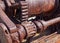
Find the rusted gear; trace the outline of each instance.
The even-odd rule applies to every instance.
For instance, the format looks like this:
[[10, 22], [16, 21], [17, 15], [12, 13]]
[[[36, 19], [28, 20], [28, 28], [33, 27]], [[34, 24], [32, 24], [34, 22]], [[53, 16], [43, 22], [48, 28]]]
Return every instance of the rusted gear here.
[[34, 23], [30, 21], [24, 21], [26, 22], [22, 22], [22, 24], [25, 28], [27, 34], [27, 38], [28, 37], [34, 36], [37, 31], [37, 29]]
[[20, 1], [21, 5], [22, 17], [22, 21], [24, 21], [28, 20], [28, 3], [25, 1]]
[[5, 25], [2, 23], [0, 23], [0, 39], [1, 43], [12, 43], [12, 40], [9, 32]]
[[19, 36], [17, 32], [13, 33], [11, 35], [13, 42], [14, 43], [20, 43]]
[[19, 30], [18, 31], [20, 41], [21, 41], [25, 38], [26, 34], [25, 30], [23, 26], [19, 24], [16, 25]]

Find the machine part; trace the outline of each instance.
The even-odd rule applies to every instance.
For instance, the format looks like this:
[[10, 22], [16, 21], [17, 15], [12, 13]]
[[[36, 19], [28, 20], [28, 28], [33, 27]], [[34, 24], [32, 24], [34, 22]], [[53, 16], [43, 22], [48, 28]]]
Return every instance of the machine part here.
[[8, 7], [11, 8], [15, 9], [19, 8], [19, 3], [15, 3], [10, 6]]
[[0, 7], [4, 10], [5, 10], [5, 6], [4, 2], [0, 0]]
[[14, 0], [3, 0], [8, 7], [13, 6], [11, 5], [15, 3], [15, 1]]
[[60, 40], [59, 36], [60, 38], [60, 34], [54, 33], [53, 34], [46, 36], [41, 37], [31, 42], [32, 43], [55, 43], [59, 40]]
[[[9, 6], [9, 8], [7, 7], [6, 8], [8, 8], [6, 12], [8, 12], [8, 14], [7, 15], [9, 15], [9, 18], [10, 16], [13, 16], [13, 18], [16, 18], [17, 21], [20, 22], [20, 18], [22, 21], [24, 21], [28, 19], [28, 16], [32, 16], [32, 15], [35, 16], [35, 15], [41, 14], [42, 12], [48, 12], [56, 8], [55, 7], [57, 7], [58, 4], [55, 3], [60, 3], [56, 1], [59, 1], [59, 0], [43, 0], [41, 1], [41, 0], [37, 0], [38, 1], [34, 0], [33, 2], [32, 0], [25, 0], [25, 1], [20, 1], [15, 3], [14, 0], [12, 0], [12, 2], [11, 1], [6, 1], [6, 2], [10, 3], [11, 5], [6, 5]], [[10, 9], [10, 7], [12, 7], [12, 10]], [[10, 12], [12, 13], [9, 15]], [[16, 10], [19, 9], [19, 11]], [[13, 4], [11, 4], [13, 2]], [[13, 11], [14, 8], [14, 11]], [[10, 10], [8, 11], [8, 10]], [[9, 12], [9, 11], [11, 11]], [[18, 12], [16, 13], [16, 12]], [[21, 15], [21, 14], [23, 14]], [[22, 16], [20, 17], [20, 16]], [[48, 8], [48, 9], [47, 8]], [[46, 9], [47, 9], [47, 10]], [[20, 10], [21, 10], [21, 11]], [[22, 18], [21, 18], [22, 17]], [[13, 20], [14, 21], [14, 20]], [[19, 20], [19, 21], [18, 20]]]
[[14, 24], [4, 12], [1, 8], [0, 6], [0, 22], [5, 24], [8, 28], [9, 32], [12, 33], [17, 31], [16, 25]]
[[17, 32], [13, 33], [11, 35], [13, 42], [14, 43], [20, 43], [19, 36]]
[[[13, 7], [13, 10], [15, 8], [15, 9], [18, 9], [18, 8], [22, 10], [21, 8], [18, 7], [21, 7], [24, 8], [23, 12], [25, 12], [25, 13], [22, 14], [27, 14], [27, 15], [25, 15], [22, 18], [24, 18], [23, 20], [26, 20], [28, 18], [28, 16], [34, 16], [40, 14], [44, 12], [45, 13], [45, 12], [48, 12], [53, 10], [54, 11], [55, 7], [59, 6], [59, 0], [34, 0], [33, 2], [32, 0], [25, 0], [25, 1], [21, 1], [19, 0], [19, 2], [16, 3], [14, 0], [11, 1], [11, 0], [6, 0], [6, 2], [4, 2], [8, 4], [7, 6], [9, 6], [7, 7], [8, 8], [8, 7]], [[18, 15], [20, 19], [21, 18], [20, 16], [22, 16], [20, 14]], [[25, 11], [28, 11], [28, 12], [25, 12]], [[11, 3], [13, 3], [12, 5]], [[26, 10], [25, 8], [27, 8]], [[8, 9], [11, 10], [11, 9]], [[22, 12], [19, 12], [22, 13]], [[48, 9], [46, 10], [46, 9]], [[29, 15], [27, 16], [27, 15]], [[22, 3], [22, 4], [21, 3]], [[22, 6], [23, 6], [23, 7]], [[28, 7], [28, 8], [27, 8]], [[11, 16], [11, 15], [10, 15]], [[17, 16], [17, 15], [16, 15]], [[20, 15], [20, 16], [19, 16]], [[25, 19], [26, 18], [26, 19]]]
[[26, 22], [22, 22], [22, 24], [24, 27], [26, 31], [27, 35], [27, 37], [30, 37], [35, 35], [37, 31], [37, 29], [34, 23], [30, 21], [24, 21]]
[[[13, 0], [9, 0], [4, 2], [8, 4], [5, 6], [8, 6], [10, 8], [15, 8], [15, 9], [19, 7], [19, 3], [15, 3], [15, 1]], [[9, 5], [9, 3], [10, 3], [10, 4]]]
[[39, 22], [43, 22], [42, 23], [44, 26], [44, 30], [48, 27], [57, 23], [60, 23], [60, 17], [58, 17], [51, 20], [45, 21], [43, 21], [43, 20]]
[[34, 23], [35, 23], [37, 27], [37, 31], [40, 32], [42, 32], [44, 29], [44, 27], [42, 23], [38, 21], [34, 21]]
[[10, 1], [11, 0], [3, 0], [6, 6], [11, 6], [12, 5]]
[[40, 20], [31, 22], [32, 21], [26, 21], [22, 22], [21, 26], [20, 24], [17, 24], [19, 36], [20, 36], [20, 40], [22, 40], [26, 37], [24, 36], [29, 37], [36, 35], [34, 34], [38, 32], [40, 32], [38, 33], [42, 32], [48, 28], [46, 27], [48, 27], [59, 22], [60, 22], [60, 17], [58, 17], [51, 20], [45, 21]]
[[26, 36], [26, 33], [24, 27], [22, 25], [18, 24], [16, 25], [19, 30], [18, 31], [19, 37], [21, 42]]
[[27, 9], [29, 9], [29, 13], [30, 15], [39, 14], [43, 12], [47, 12], [51, 11], [54, 7], [55, 5], [55, 1], [57, 0], [26, 0], [26, 1], [28, 4], [29, 8]]
[[[37, 33], [37, 28], [36, 25], [33, 22], [30, 21], [24, 21], [24, 22], [23, 21], [21, 25], [17, 24], [17, 27], [18, 27], [18, 31], [14, 33], [8, 34], [7, 40], [10, 42], [10, 41], [13, 41], [11, 43], [13, 42], [13, 43], [20, 43], [25, 38], [25, 35], [26, 37], [31, 37], [31, 36], [34, 36]], [[39, 23], [39, 24], [42, 23], [41, 26], [42, 27], [42, 24], [43, 24], [44, 26], [48, 26], [45, 23], [49, 24], [49, 26], [58, 22], [60, 22], [60, 17], [51, 20], [43, 22], [41, 20], [40, 22], [37, 22], [37, 23], [35, 22], [36, 24]], [[4, 31], [9, 33], [9, 31]], [[11, 37], [13, 38], [10, 40]], [[3, 28], [7, 30], [6, 28]], [[53, 23], [50, 22], [52, 21]], [[38, 24], [37, 26], [39, 26], [40, 27]], [[42, 28], [40, 28], [41, 30]], [[1, 26], [4, 27], [4, 26]], [[45, 27], [44, 27], [46, 29]], [[50, 24], [51, 23], [51, 24]], [[2, 24], [1, 24], [2, 25]], [[43, 30], [44, 31], [44, 30]], [[50, 40], [50, 39], [49, 39]], [[40, 42], [40, 41], [39, 42]]]
[[13, 4], [15, 3], [15, 0], [10, 0], [10, 3]]
[[[40, 19], [36, 21], [33, 21], [33, 22], [32, 21], [27, 21], [28, 20], [28, 16], [32, 16], [32, 15], [34, 16], [35, 14], [41, 14], [43, 12], [45, 13], [45, 12], [48, 12], [54, 9], [56, 0], [25, 0], [25, 1], [19, 1], [19, 3], [15, 3], [15, 1], [14, 0], [3, 0], [2, 3], [3, 5], [0, 5], [0, 22], [5, 24], [7, 28], [4, 27], [4, 26], [1, 26], [2, 29], [4, 29], [2, 30], [3, 32], [1, 34], [4, 33], [4, 36], [5, 36], [4, 39], [8, 40], [6, 41], [7, 43], [20, 43], [24, 38], [29, 38], [35, 35], [38, 31], [39, 33], [47, 29], [47, 27], [49, 27], [51, 25], [55, 24], [59, 22], [60, 23], [60, 17], [57, 17], [57, 18], [52, 19], [48, 21], [43, 21], [43, 20], [40, 20]], [[18, 12], [20, 12], [19, 10], [21, 10], [21, 15], [20, 15], [20, 13], [19, 14], [20, 15], [19, 18], [21, 18], [20, 16], [22, 15], [22, 19], [21, 19], [23, 22], [21, 22], [21, 25], [20, 24], [15, 25], [9, 18], [10, 16], [8, 18], [7, 13], [9, 14], [9, 11], [11, 11], [12, 13], [10, 13], [10, 14], [13, 14], [14, 17], [14, 13], [17, 15], [18, 15], [18, 14], [16, 14], [16, 12], [18, 13]], [[51, 41], [50, 38], [57, 37], [54, 35], [51, 37], [51, 36], [49, 36], [50, 38], [47, 38], [45, 41], [42, 41], [42, 42], [45, 42], [47, 39], [49, 42], [46, 42], [49, 43]], [[4, 6], [9, 9], [7, 10], [8, 12], [5, 14], [5, 12], [4, 12], [3, 7], [5, 9]], [[15, 12], [12, 12], [13, 11], [13, 8]], [[12, 9], [10, 9], [10, 6]], [[18, 10], [18, 11], [15, 11], [15, 10]], [[15, 22], [13, 18], [13, 21]], [[6, 29], [7, 31], [4, 30]], [[5, 6], [4, 3], [5, 3]], [[42, 38], [45, 39], [45, 38]], [[3, 42], [0, 42], [3, 43]], [[5, 1], [3, 2], [3, 1]], [[21, 9], [20, 8], [21, 7]], [[8, 11], [8, 10], [10, 10]], [[5, 38], [5, 37], [7, 37]], [[17, 19], [17, 18], [16, 18]], [[0, 31], [1, 31], [1, 30]], [[41, 40], [41, 39], [40, 39]], [[50, 41], [49, 41], [50, 40]], [[41, 41], [40, 41], [41, 42]], [[36, 43], [37, 43], [37, 42]]]
[[60, 17], [56, 17], [58, 18], [55, 18], [51, 20], [45, 21], [41, 20], [35, 21], [33, 22], [35, 23], [37, 27], [39, 32], [42, 31], [46, 30], [47, 28], [48, 27], [55, 24], [60, 22]]
[[2, 23], [0, 23], [0, 43], [12, 43], [12, 40], [9, 32], [5, 25]]
[[21, 8], [22, 12], [21, 10], [22, 14], [22, 21], [24, 21], [28, 20], [28, 3], [25, 1], [20, 1], [21, 5]]

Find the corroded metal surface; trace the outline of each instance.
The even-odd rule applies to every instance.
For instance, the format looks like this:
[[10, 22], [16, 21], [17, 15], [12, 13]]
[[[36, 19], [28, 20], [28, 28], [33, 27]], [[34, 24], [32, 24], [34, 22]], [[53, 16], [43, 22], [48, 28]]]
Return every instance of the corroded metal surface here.
[[30, 21], [29, 22], [25, 21], [26, 22], [22, 22], [22, 24], [25, 28], [27, 33], [27, 37], [30, 37], [36, 34], [37, 30], [37, 29], [34, 23]]
[[19, 28], [18, 32], [20, 41], [21, 41], [26, 37], [26, 33], [24, 27], [22, 25], [18, 24], [17, 25], [18, 30]]
[[12, 43], [12, 40], [9, 32], [5, 25], [2, 23], [0, 23], [0, 39], [1, 43]]
[[[2, 43], [6, 42], [4, 43], [20, 43], [25, 39], [29, 39], [31, 37], [36, 35], [37, 32], [38, 34], [43, 32], [44, 30], [49, 29], [46, 27], [48, 27], [55, 24], [60, 23], [60, 16], [55, 18], [53, 17], [55, 19], [48, 19], [46, 22], [44, 19], [42, 20], [38, 17], [38, 13], [40, 15], [42, 12], [45, 13], [50, 11], [54, 9], [55, 6], [56, 8], [55, 4], [56, 6], [56, 0], [28, 0], [23, 1], [21, 0], [17, 2], [15, 1], [17, 0], [0, 0], [0, 35], [1, 33], [0, 38], [0, 42]], [[30, 43], [60, 43], [60, 38], [59, 40], [60, 36], [59, 34], [51, 34], [53, 35], [43, 36], [43, 37], [36, 40]], [[33, 20], [34, 19], [29, 20], [27, 19], [31, 16], [33, 16], [32, 15], [37, 17]], [[20, 18], [21, 20], [24, 22], [20, 22]], [[57, 0], [58, 1], [60, 0]], [[58, 4], [59, 6], [59, 3]]]
[[16, 31], [17, 30], [15, 25], [8, 17], [1, 8], [0, 6], [0, 22], [4, 23], [4, 25], [5, 23], [11, 33]]
[[28, 20], [28, 12], [29, 14], [28, 9], [28, 3], [26, 1], [22, 1], [20, 2], [21, 4], [21, 8], [22, 12], [21, 10], [22, 14], [22, 21], [24, 21]]
[[13, 43], [20, 43], [19, 38], [19, 36], [17, 32], [13, 33], [11, 35]]
[[47, 27], [48, 27], [57, 23], [60, 22], [60, 17], [56, 17], [58, 18], [55, 18], [51, 20], [45, 21], [41, 20], [35, 21], [34, 22], [37, 26], [38, 27], [38, 31], [41, 30], [39, 31], [43, 31], [47, 29]]
[[31, 42], [32, 43], [59, 43], [60, 38], [60, 34], [53, 33], [53, 34], [46, 36], [41, 37]]
[[27, 1], [29, 5], [28, 4], [29, 8], [29, 13], [32, 14], [40, 14], [41, 12], [45, 12], [49, 11], [53, 9], [55, 4], [55, 0], [25, 0]]

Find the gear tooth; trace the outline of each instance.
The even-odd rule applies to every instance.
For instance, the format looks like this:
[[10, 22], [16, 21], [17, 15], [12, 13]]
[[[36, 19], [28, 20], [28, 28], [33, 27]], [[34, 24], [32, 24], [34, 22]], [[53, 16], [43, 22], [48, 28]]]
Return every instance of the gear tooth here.
[[22, 21], [24, 21], [28, 20], [28, 5], [26, 1], [21, 1], [21, 5], [22, 13]]
[[22, 12], [22, 15], [27, 15], [29, 13], [27, 12]]
[[34, 23], [32, 21], [30, 24], [30, 20], [29, 22], [22, 22], [23, 27], [24, 26], [27, 33], [27, 37], [30, 37], [35, 35], [37, 31], [37, 29]]
[[27, 12], [29, 10], [27, 9], [23, 9], [22, 12]]
[[21, 5], [23, 6], [27, 5], [27, 2], [25, 1], [21, 1]]
[[27, 7], [29, 6], [23, 6], [20, 8], [25, 9], [29, 8]]

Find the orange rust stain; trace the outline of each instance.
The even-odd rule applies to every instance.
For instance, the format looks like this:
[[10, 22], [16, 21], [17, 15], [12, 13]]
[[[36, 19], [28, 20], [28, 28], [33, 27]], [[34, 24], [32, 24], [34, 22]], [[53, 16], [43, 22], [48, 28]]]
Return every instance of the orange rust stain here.
[[60, 39], [56, 41], [56, 43], [60, 43]]

